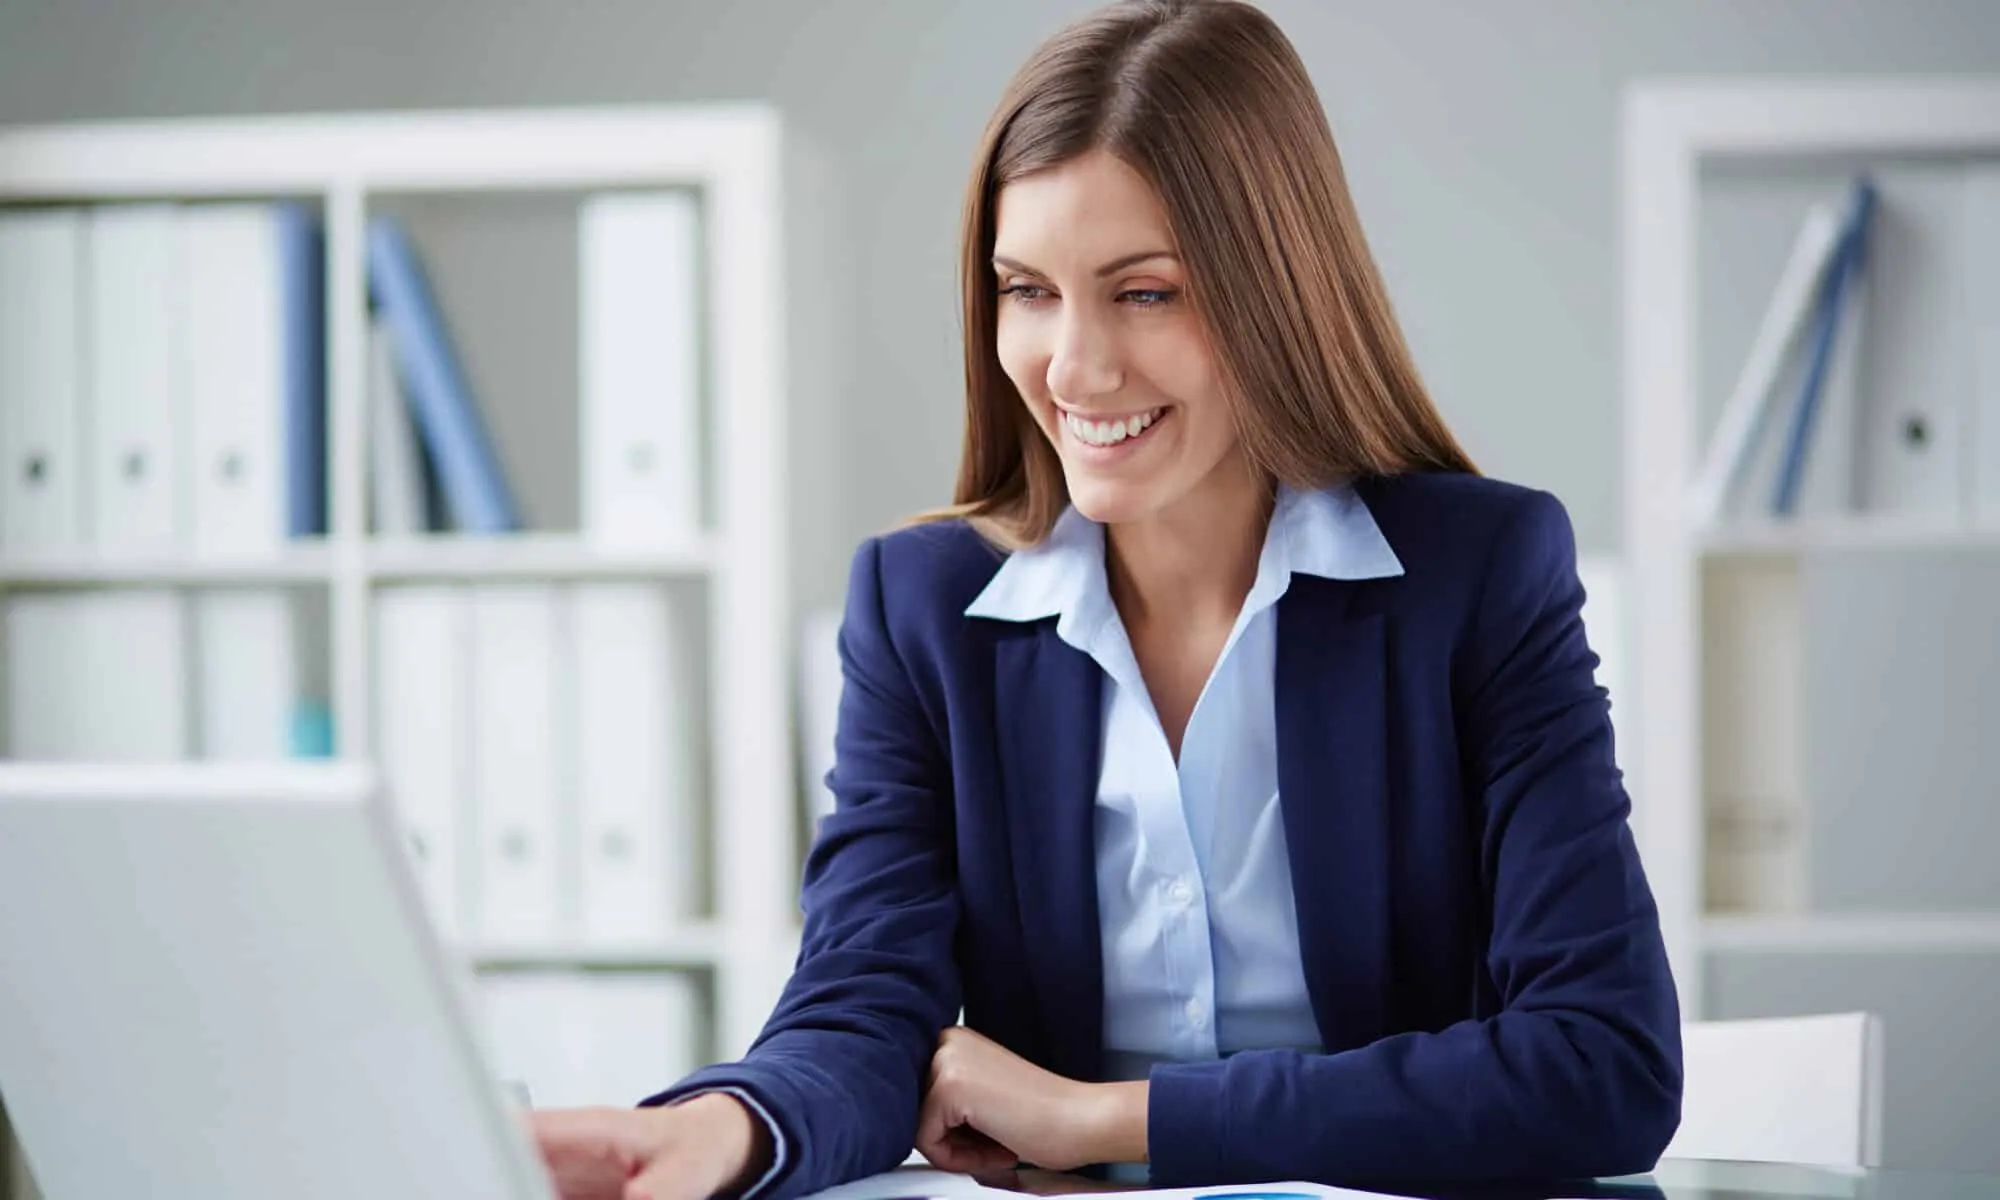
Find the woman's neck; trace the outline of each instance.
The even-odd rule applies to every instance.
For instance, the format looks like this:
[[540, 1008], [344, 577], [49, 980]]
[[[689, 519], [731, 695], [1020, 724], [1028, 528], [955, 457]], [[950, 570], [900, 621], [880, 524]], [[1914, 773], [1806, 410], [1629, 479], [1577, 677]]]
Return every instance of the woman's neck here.
[[1107, 528], [1107, 580], [1114, 601], [1127, 627], [1150, 624], [1169, 613], [1175, 622], [1233, 621], [1254, 581], [1273, 504], [1272, 488], [1245, 463], [1240, 469], [1220, 468], [1192, 493], [1168, 509], [1142, 521], [1112, 525]]

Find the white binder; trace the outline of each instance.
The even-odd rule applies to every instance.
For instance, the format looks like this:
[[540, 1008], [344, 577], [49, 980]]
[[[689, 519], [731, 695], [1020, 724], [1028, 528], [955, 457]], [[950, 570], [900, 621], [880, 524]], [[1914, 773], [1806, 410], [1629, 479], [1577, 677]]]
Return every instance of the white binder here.
[[565, 665], [567, 655], [557, 589], [546, 584], [484, 584], [469, 590], [471, 621], [471, 788], [477, 848], [476, 879], [479, 935], [494, 944], [552, 942], [566, 933], [562, 901], [565, 879], [561, 811], [571, 801], [564, 738], [570, 711]]
[[583, 461], [582, 522], [586, 535], [601, 545], [661, 544], [698, 531], [701, 511], [698, 287], [698, 215], [694, 195], [686, 191], [594, 195], [582, 202], [579, 221], [580, 413]]
[[1966, 227], [1962, 168], [1903, 170], [1881, 178], [1881, 202], [1873, 222], [1867, 256], [1870, 276], [1866, 378], [1870, 386], [1863, 400], [1856, 463], [1857, 507], [1869, 514], [1903, 521], [1956, 522], [1965, 516], [1968, 434], [1965, 398], [1970, 386], [1970, 347], [1981, 335], [1964, 307], [1972, 270], [1965, 253], [1974, 231]]
[[367, 393], [369, 432], [369, 487], [373, 529], [380, 534], [391, 536], [418, 536], [427, 530], [421, 458], [415, 429], [395, 362], [392, 330], [380, 317], [372, 317], [369, 323]]
[[83, 222], [77, 209], [50, 209], [0, 213], [0, 543], [9, 549], [58, 550], [82, 545], [85, 527], [81, 445]]
[[1777, 457], [1772, 449], [1785, 435], [1784, 423], [1797, 390], [1787, 377], [1788, 354], [1803, 340], [1827, 268], [1838, 250], [1841, 225], [1839, 208], [1829, 201], [1813, 205], [1805, 214], [1749, 350], [1727, 398], [1689, 493], [1690, 516], [1699, 524], [1711, 524], [1725, 514], [1767, 514], [1773, 469]]
[[1872, 229], [1863, 256], [1845, 280], [1818, 406], [1805, 446], [1794, 513], [1798, 517], [1846, 517], [1857, 510], [1859, 468], [1858, 449], [1864, 440], [1863, 420], [1875, 395], [1867, 350], [1873, 336], [1870, 321], [1875, 290], [1875, 233]]
[[1968, 167], [1964, 199], [1965, 293], [1973, 359], [1968, 419], [1971, 451], [1970, 476], [1972, 512], [1982, 524], [2000, 524], [2000, 166], [1981, 164]]
[[166, 589], [138, 588], [70, 593], [27, 592], [6, 600], [8, 717], [8, 753], [11, 758], [50, 761], [78, 760], [165, 762], [187, 757], [188, 743], [185, 607], [181, 596]]
[[1803, 637], [1799, 629], [1799, 575], [1794, 564], [1754, 560], [1732, 564], [1704, 576], [1702, 601], [1706, 631], [1700, 667], [1707, 693], [1703, 711], [1704, 764], [1702, 785], [1707, 829], [1703, 878], [1707, 905], [1716, 911], [1801, 912], [1809, 906], [1807, 806], [1804, 793]]
[[578, 584], [571, 595], [575, 648], [576, 802], [579, 816], [578, 935], [592, 944], [628, 944], [663, 940], [696, 910], [697, 856], [691, 752], [685, 647], [677, 638], [667, 593], [657, 585]]
[[275, 761], [290, 758], [292, 718], [302, 697], [295, 608], [292, 594], [278, 588], [208, 590], [193, 597], [199, 722], [198, 756], [223, 761]]
[[476, 1006], [495, 1074], [503, 1080], [525, 1084], [535, 1107], [629, 1106], [680, 1081], [698, 1066], [701, 1027], [697, 990], [688, 976], [674, 973], [578, 972], [493, 972], [479, 979]]
[[377, 595], [373, 679], [378, 751], [392, 800], [407, 830], [410, 851], [433, 919], [447, 942], [461, 939], [469, 908], [465, 806], [468, 786], [467, 757], [470, 730], [467, 617], [463, 594], [451, 586], [413, 585], [388, 588]]
[[254, 204], [189, 205], [182, 213], [184, 272], [184, 372], [190, 419], [189, 463], [192, 541], [197, 553], [231, 555], [275, 552], [285, 537], [284, 344], [281, 261], [274, 209]]
[[181, 533], [181, 485], [176, 440], [186, 425], [179, 370], [181, 293], [178, 214], [169, 204], [104, 205], [91, 211], [88, 226], [85, 350], [88, 361], [86, 403], [82, 406], [91, 540], [106, 550], [166, 553], [176, 549]]
[[667, 1088], [694, 1071], [697, 1064], [700, 1027], [695, 985], [688, 975], [676, 973], [594, 972], [576, 977], [562, 1000], [566, 1046], [576, 1066], [570, 1082], [572, 1098], [596, 1097], [599, 1103], [629, 1105]]

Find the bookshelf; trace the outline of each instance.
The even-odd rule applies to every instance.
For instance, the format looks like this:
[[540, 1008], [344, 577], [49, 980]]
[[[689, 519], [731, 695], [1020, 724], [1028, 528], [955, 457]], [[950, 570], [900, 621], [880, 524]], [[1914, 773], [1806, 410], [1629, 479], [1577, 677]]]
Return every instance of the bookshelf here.
[[[249, 553], [209, 553], [184, 542], [137, 551], [0, 545], [0, 603], [36, 594], [279, 589], [310, 594], [322, 606], [319, 656], [336, 757], [379, 761], [386, 751], [378, 654], [385, 599], [417, 590], [563, 594], [592, 585], [672, 595], [688, 604], [669, 703], [687, 724], [693, 781], [668, 798], [692, 806], [685, 829], [700, 899], [656, 936], [447, 937], [480, 980], [543, 973], [657, 975], [693, 981], [691, 1066], [740, 1054], [767, 1015], [796, 954], [799, 804], [794, 750], [787, 432], [795, 340], [788, 305], [786, 208], [798, 143], [769, 106], [733, 105], [363, 113], [94, 123], [0, 129], [0, 213], [69, 206], [297, 198], [315, 209], [324, 228], [325, 533]], [[698, 527], [605, 537], [585, 521], [512, 533], [377, 534], [371, 514], [370, 303], [366, 243], [371, 215], [393, 204], [527, 196], [557, 211], [580, 195], [690, 190], [698, 197], [701, 517]], [[554, 474], [574, 482], [588, 469], [572, 459], [588, 432], [551, 443], [505, 446], [514, 462], [546, 452], [570, 457]], [[547, 396], [537, 419], [584, 423], [578, 394]], [[535, 699], [547, 712], [568, 713], [575, 679], [565, 675], [560, 693]]]
[[[1705, 976], [1717, 955], [1835, 956], [2000, 954], [2000, 912], [1816, 908], [1806, 838], [1815, 811], [1799, 713], [1811, 701], [1800, 663], [1827, 651], [1801, 610], [1802, 581], [1821, 565], [1869, 556], [1973, 556], [2000, 553], [2000, 441], [2000, 364], [1992, 360], [1993, 292], [1969, 271], [2000, 278], [2000, 257], [1971, 267], [1973, 240], [2000, 226], [2000, 209], [1977, 222], [1971, 196], [2000, 197], [2000, 79], [1992, 78], [1650, 79], [1628, 89], [1622, 115], [1623, 500], [1630, 687], [1622, 702], [1621, 747], [1635, 803], [1635, 825], [1688, 1016], [1706, 1016]], [[1753, 324], [1784, 255], [1770, 213], [1795, 221], [1800, 198], [1861, 168], [1881, 175], [1885, 212], [1904, 214], [1886, 229], [1868, 351], [1858, 402], [1923, 414], [1958, 441], [1935, 462], [1940, 486], [1906, 502], [1871, 503], [1783, 518], [1755, 514], [1700, 520], [1687, 503], [1718, 397], [1741, 349], [1710, 345], [1722, 308], [1740, 325]], [[1768, 223], [1759, 236], [1769, 269], [1739, 275], [1753, 284], [1718, 296], [1716, 260], [1703, 223], [1732, 213]], [[1770, 809], [1753, 814], [1728, 792], [1757, 793]], [[1925, 232], [1951, 221], [1951, 237]]]

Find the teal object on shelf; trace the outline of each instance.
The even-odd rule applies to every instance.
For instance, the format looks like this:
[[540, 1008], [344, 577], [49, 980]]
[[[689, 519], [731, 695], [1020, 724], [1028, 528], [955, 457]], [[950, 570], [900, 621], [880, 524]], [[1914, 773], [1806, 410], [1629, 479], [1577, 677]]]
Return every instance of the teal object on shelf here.
[[330, 758], [333, 754], [333, 723], [330, 707], [323, 702], [309, 701], [300, 704], [293, 714], [290, 732], [291, 753], [294, 758]]

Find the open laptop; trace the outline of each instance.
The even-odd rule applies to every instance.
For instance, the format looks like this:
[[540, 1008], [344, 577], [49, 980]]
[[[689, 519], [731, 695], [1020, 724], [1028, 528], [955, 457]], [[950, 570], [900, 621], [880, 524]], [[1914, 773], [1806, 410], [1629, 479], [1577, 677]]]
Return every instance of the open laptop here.
[[435, 1200], [443, 1196], [552, 1200], [555, 1192], [521, 1117], [487, 1066], [469, 1020], [470, 985], [434, 935], [387, 804], [372, 774], [357, 765], [319, 764], [125, 766], [0, 764], [0, 1092], [33, 1171], [49, 1200], [150, 1196], [234, 1200]]

